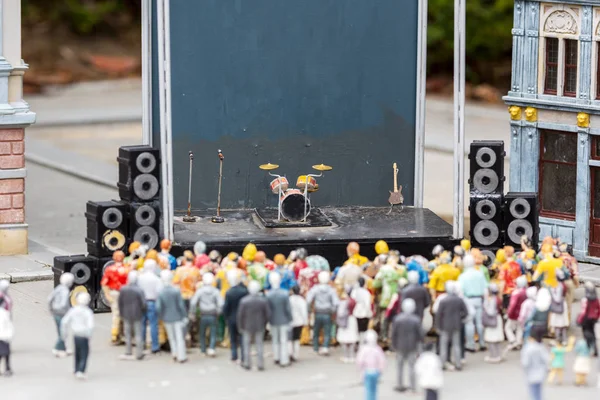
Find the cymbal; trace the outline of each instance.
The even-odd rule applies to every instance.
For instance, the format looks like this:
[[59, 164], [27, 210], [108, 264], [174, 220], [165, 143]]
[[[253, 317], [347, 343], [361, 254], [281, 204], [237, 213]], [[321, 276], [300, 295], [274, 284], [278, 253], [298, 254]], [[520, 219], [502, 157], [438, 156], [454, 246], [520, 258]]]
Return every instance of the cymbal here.
[[275, 164], [267, 163], [268, 164], [263, 164], [259, 166], [260, 169], [265, 170], [273, 170], [279, 168], [279, 165]]
[[327, 165], [321, 164], [319, 165], [313, 165], [312, 168], [319, 171], [328, 171], [332, 170], [332, 167]]

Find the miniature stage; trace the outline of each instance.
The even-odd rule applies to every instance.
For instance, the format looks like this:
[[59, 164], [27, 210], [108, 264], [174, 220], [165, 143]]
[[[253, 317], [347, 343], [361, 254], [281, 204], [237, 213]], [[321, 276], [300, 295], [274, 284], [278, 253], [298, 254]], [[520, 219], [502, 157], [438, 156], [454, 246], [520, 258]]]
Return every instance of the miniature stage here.
[[[248, 242], [253, 242], [271, 258], [277, 253], [287, 254], [298, 247], [305, 247], [309, 254], [318, 254], [327, 258], [332, 268], [342, 264], [346, 259], [346, 247], [349, 241], [357, 241], [361, 246], [361, 254], [371, 259], [375, 256], [374, 245], [379, 239], [387, 241], [391, 249], [396, 249], [406, 256], [415, 254], [430, 255], [433, 248], [438, 243], [449, 249], [458, 242], [452, 236], [452, 226], [428, 209], [408, 207], [396, 208], [389, 214], [390, 207], [320, 207], [320, 215], [330, 221], [331, 226], [310, 227], [310, 215], [305, 226], [300, 222], [293, 222], [295, 227], [267, 228], [255, 210], [222, 210], [221, 214], [225, 219], [225, 223], [211, 223], [211, 217], [215, 215], [214, 210], [198, 211], [191, 213], [198, 218], [196, 222], [189, 223], [183, 222], [181, 215], [175, 217], [173, 254], [178, 257], [185, 250], [192, 250], [194, 243], [199, 240], [204, 241], [209, 249], [217, 249], [224, 255], [232, 251], [240, 253]], [[274, 209], [270, 214], [276, 218], [278, 209]]]

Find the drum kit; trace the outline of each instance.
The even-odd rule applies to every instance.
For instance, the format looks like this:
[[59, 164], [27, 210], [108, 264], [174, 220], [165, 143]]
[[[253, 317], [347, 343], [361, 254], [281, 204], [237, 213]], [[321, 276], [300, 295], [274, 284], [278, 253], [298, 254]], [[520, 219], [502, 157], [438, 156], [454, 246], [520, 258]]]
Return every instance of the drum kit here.
[[319, 187], [315, 179], [323, 176], [323, 172], [332, 170], [331, 166], [321, 164], [311, 166], [315, 170], [320, 171], [320, 174], [308, 174], [299, 176], [296, 182], [296, 188], [289, 189], [289, 180], [284, 176], [278, 175], [270, 172], [280, 167], [276, 164], [267, 163], [259, 166], [261, 170], [269, 171], [269, 175], [275, 178], [270, 184], [271, 193], [278, 195], [278, 222], [282, 218], [288, 221], [298, 221], [305, 222], [310, 212], [311, 208], [309, 194], [318, 191]]

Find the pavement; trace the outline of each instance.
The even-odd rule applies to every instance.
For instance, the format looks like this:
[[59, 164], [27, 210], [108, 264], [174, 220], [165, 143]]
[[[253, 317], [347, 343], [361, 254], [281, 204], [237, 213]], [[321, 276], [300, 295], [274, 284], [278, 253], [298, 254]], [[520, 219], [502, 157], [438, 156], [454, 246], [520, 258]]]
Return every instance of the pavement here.
[[[85, 253], [85, 219], [84, 215], [85, 203], [89, 200], [103, 200], [117, 197], [116, 186], [118, 167], [116, 159], [119, 146], [142, 143], [142, 125], [141, 82], [135, 79], [127, 80], [76, 84], [71, 86], [50, 88], [45, 94], [26, 97], [31, 107], [37, 114], [37, 123], [26, 131], [26, 156], [28, 171], [26, 190], [27, 214], [26, 219], [29, 224], [32, 254], [25, 257], [0, 257], [0, 273], [9, 274], [14, 281], [24, 278], [22, 273], [31, 272], [31, 279], [50, 278], [46, 266], [55, 254]], [[453, 194], [453, 107], [451, 99], [428, 95], [426, 105], [425, 194], [424, 205], [446, 220], [451, 221], [455, 201]], [[509, 158], [509, 120], [506, 108], [502, 105], [489, 105], [468, 102], [466, 109], [466, 143], [479, 139], [504, 140]], [[600, 283], [600, 266], [582, 266], [588, 277]], [[509, 173], [509, 163], [506, 159], [505, 168], [507, 178]], [[468, 185], [465, 185], [465, 199], [468, 199]], [[468, 216], [468, 201], [465, 205], [465, 215]]]
[[[10, 292], [14, 302], [15, 337], [11, 345], [12, 349], [11, 361], [14, 373], [10, 378], [0, 377], [0, 397], [9, 400], [66, 400], [84, 398], [88, 400], [121, 399], [159, 400], [175, 396], [179, 398], [204, 398], [218, 400], [293, 400], [320, 399], [339, 400], [364, 398], [356, 365], [340, 363], [340, 349], [333, 349], [331, 356], [326, 358], [315, 356], [309, 347], [302, 347], [300, 361], [289, 368], [276, 367], [272, 361], [270, 342], [265, 345], [265, 372], [246, 371], [231, 363], [228, 349], [217, 349], [217, 358], [207, 358], [200, 355], [198, 349], [190, 349], [188, 364], [175, 364], [166, 352], [158, 356], [149, 356], [143, 361], [119, 361], [118, 357], [125, 349], [110, 345], [110, 314], [95, 314], [95, 327], [88, 366], [88, 378], [86, 382], [76, 381], [73, 376], [73, 358], [57, 359], [50, 354], [56, 338], [54, 322], [48, 313], [46, 299], [53, 287], [50, 281], [22, 283], [11, 287]], [[467, 362], [462, 372], [447, 372], [444, 376], [444, 385], [439, 397], [446, 400], [485, 400], [528, 399], [528, 394], [519, 358], [519, 352], [511, 352], [502, 364], [487, 364], [482, 361], [485, 353], [467, 354]], [[546, 386], [544, 398], [548, 400], [561, 400], [568, 399], [589, 400], [598, 399], [597, 378], [597, 362], [593, 362], [587, 388], [574, 388], [572, 367], [574, 356], [571, 352], [566, 356], [565, 383], [561, 386]], [[396, 369], [394, 354], [388, 354], [386, 367], [380, 383], [378, 400], [423, 398], [423, 394], [416, 396], [394, 392]], [[577, 303], [573, 312], [579, 312]], [[574, 335], [580, 329], [572, 329]]]

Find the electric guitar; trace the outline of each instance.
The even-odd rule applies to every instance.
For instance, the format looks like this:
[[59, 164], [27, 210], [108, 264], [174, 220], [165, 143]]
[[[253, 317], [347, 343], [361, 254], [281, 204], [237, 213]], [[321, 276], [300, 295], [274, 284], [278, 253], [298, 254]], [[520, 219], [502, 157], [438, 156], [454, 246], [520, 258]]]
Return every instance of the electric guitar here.
[[393, 164], [394, 176], [394, 192], [390, 191], [390, 195], [388, 201], [390, 203], [391, 209], [390, 207], [390, 212], [391, 212], [394, 205], [395, 205], [403, 204], [404, 199], [402, 193], [401, 194], [402, 188], [402, 186], [398, 186], [397, 180], [398, 172], [397, 164], [395, 163]]

